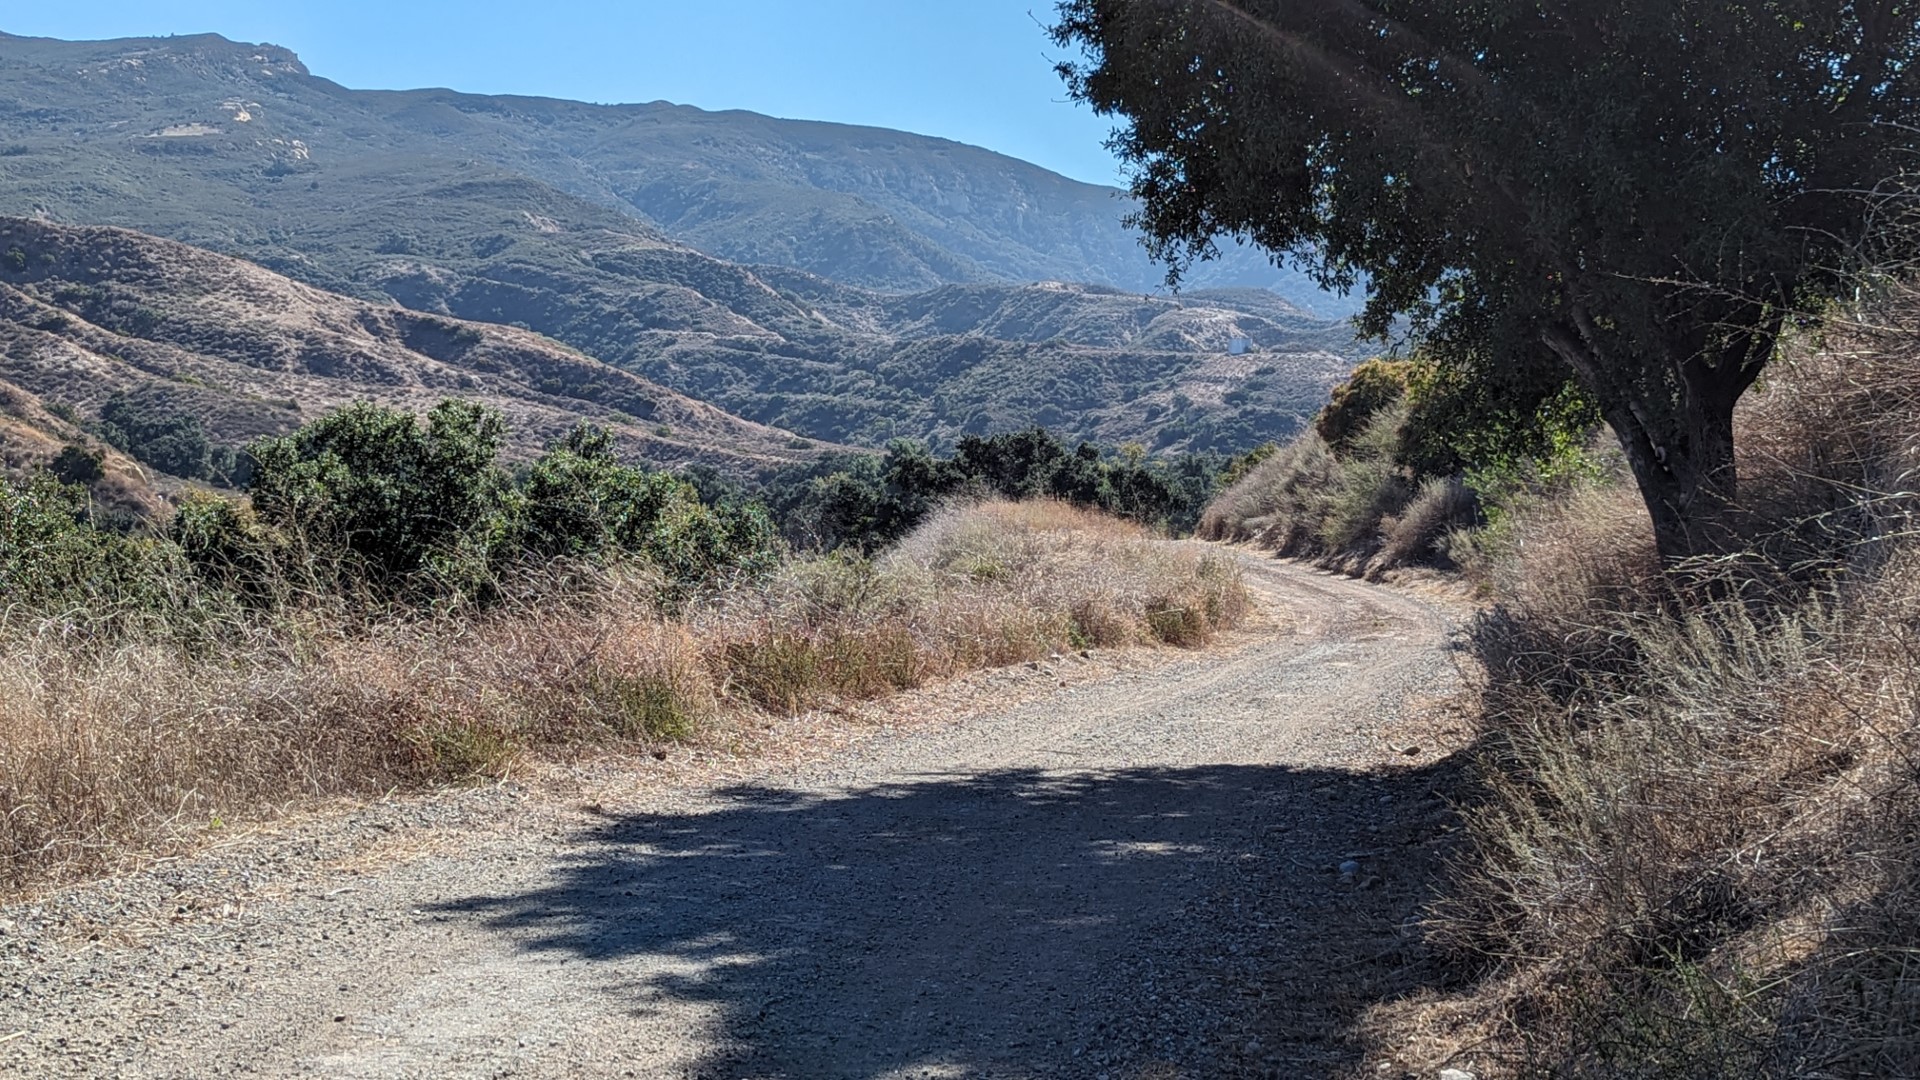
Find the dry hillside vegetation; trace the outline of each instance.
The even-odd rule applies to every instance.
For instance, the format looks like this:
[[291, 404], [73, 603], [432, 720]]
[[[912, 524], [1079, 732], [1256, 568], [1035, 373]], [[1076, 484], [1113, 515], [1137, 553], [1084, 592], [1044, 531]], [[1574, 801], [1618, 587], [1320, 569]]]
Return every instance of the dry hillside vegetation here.
[[364, 794], [501, 772], [521, 755], [597, 743], [644, 749], [678, 741], [734, 746], [744, 717], [793, 713], [886, 694], [969, 669], [1039, 659], [1067, 650], [1160, 643], [1195, 647], [1242, 617], [1247, 601], [1233, 560], [1109, 518], [1052, 503], [990, 503], [946, 509], [877, 560], [830, 557], [793, 560], [769, 581], [663, 607], [657, 583], [636, 567], [552, 572], [486, 612], [369, 616], [318, 603], [265, 615], [209, 615], [190, 634], [158, 625], [106, 635], [68, 618], [10, 616], [0, 628], [0, 884], [9, 890], [98, 871], [132, 858], [193, 846], [220, 828], [323, 796]]
[[[354, 300], [300, 284], [249, 263], [124, 230], [64, 227], [20, 219], [0, 219], [0, 407], [12, 466], [44, 462], [65, 443], [89, 440], [83, 427], [117, 393], [148, 411], [197, 418], [214, 444], [235, 446], [262, 435], [285, 433], [304, 420], [351, 402], [374, 400], [420, 413], [452, 396], [498, 407], [509, 417], [522, 457], [558, 437], [583, 417], [608, 428], [647, 461], [665, 465], [704, 462], [736, 468], [805, 458], [791, 434], [747, 422], [525, 330], [468, 322]], [[116, 454], [110, 473], [124, 479], [133, 466]]]
[[1375, 1010], [1372, 1029], [1382, 1069], [1424, 1076], [1449, 1062], [1491, 1077], [1913, 1077], [1920, 1058], [1920, 547], [1914, 479], [1920, 469], [1920, 292], [1882, 283], [1880, 302], [1792, 347], [1742, 412], [1745, 555], [1669, 578], [1658, 569], [1640, 502], [1622, 477], [1534, 504], [1473, 549], [1469, 569], [1497, 603], [1479, 626], [1487, 739], [1464, 809], [1471, 837], [1428, 925], [1431, 939], [1463, 979], [1453, 988]]
[[1204, 512], [1196, 532], [1207, 539], [1250, 542], [1281, 555], [1311, 559], [1321, 564], [1372, 577], [1400, 567], [1427, 565], [1451, 566], [1451, 542], [1456, 532], [1472, 527], [1479, 519], [1478, 501], [1459, 475], [1418, 476], [1396, 459], [1409, 413], [1404, 402], [1381, 409], [1338, 451], [1312, 428], [1262, 459], [1221, 493]]

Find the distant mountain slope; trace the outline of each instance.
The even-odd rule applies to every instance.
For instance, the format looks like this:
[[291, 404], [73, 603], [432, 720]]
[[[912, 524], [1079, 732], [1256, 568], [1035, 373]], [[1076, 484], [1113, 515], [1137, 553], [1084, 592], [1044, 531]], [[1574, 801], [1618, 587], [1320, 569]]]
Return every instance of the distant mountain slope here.
[[[90, 43], [0, 36], [0, 135], [28, 147], [52, 135], [67, 143], [133, 145], [150, 158], [200, 158], [205, 171], [238, 181], [250, 173], [326, 183], [337, 169], [377, 163], [387, 175], [417, 174], [414, 164], [428, 158], [531, 178], [596, 203], [642, 216], [676, 239], [733, 262], [792, 266], [847, 283], [889, 291], [915, 291], [953, 282], [1064, 280], [1153, 292], [1165, 277], [1121, 222], [1131, 205], [1118, 189], [1085, 184], [977, 147], [894, 131], [703, 110], [664, 103], [604, 106], [550, 99], [462, 94], [444, 90], [358, 91], [312, 76], [293, 54], [277, 47], [234, 43], [213, 35]], [[1197, 268], [1191, 286], [1267, 286], [1325, 316], [1351, 307], [1251, 251], [1232, 251], [1220, 262]], [[138, 169], [121, 169], [115, 179], [137, 180]]]
[[529, 455], [585, 417], [611, 429], [628, 455], [662, 465], [704, 462], [740, 470], [807, 457], [791, 433], [752, 424], [521, 329], [468, 322], [357, 301], [306, 286], [246, 262], [121, 229], [64, 227], [0, 217], [0, 440], [14, 469], [43, 461], [85, 434], [115, 395], [146, 415], [193, 418], [215, 445], [236, 445], [261, 435], [278, 433], [349, 401], [374, 400], [421, 412], [446, 396], [478, 400], [501, 408], [512, 420], [515, 452]]
[[[960, 435], [1044, 422], [1066, 437], [1141, 442], [1154, 447], [1237, 450], [1292, 433], [1360, 354], [1344, 325], [1313, 318], [1268, 289], [1208, 290], [1171, 298], [1096, 286], [974, 281], [973, 258], [932, 242], [859, 247], [823, 209], [778, 225], [738, 207], [740, 228], [767, 238], [806, 233], [800, 247], [823, 258], [842, 243], [851, 265], [879, 266], [907, 256], [966, 281], [915, 294], [868, 289], [790, 266], [731, 263], [677, 241], [640, 216], [588, 157], [646, 157], [641, 134], [607, 132], [607, 116], [678, 130], [671, 106], [607, 110], [568, 102], [353, 92], [309, 75], [290, 52], [211, 37], [73, 44], [0, 36], [0, 212], [137, 228], [244, 258], [330, 292], [451, 317], [527, 327], [609, 363], [753, 421], [827, 441], [875, 444], [900, 435], [947, 443]], [[748, 137], [766, 118], [734, 118], [750, 150], [718, 148], [706, 164], [670, 157], [682, 172], [751, 172], [733, 158], [774, 151]], [[1022, 165], [1044, 187], [1085, 188]], [[1259, 354], [1231, 356], [1234, 339], [1247, 339]], [[703, 125], [728, 117], [683, 109]], [[1035, 210], [1043, 224], [1077, 219]], [[716, 224], [738, 216], [712, 209]]]

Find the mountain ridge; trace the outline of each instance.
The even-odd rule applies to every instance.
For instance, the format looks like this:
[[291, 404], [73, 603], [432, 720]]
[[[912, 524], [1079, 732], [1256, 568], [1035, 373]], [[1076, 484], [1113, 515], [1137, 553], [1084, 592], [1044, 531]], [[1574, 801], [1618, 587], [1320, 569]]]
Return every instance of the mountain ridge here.
[[[500, 99], [349, 90], [312, 75], [287, 51], [202, 37], [77, 44], [0, 37], [0, 212], [130, 228], [221, 252], [339, 295], [465, 320], [523, 326], [603, 361], [752, 421], [824, 442], [876, 445], [899, 435], [948, 446], [958, 437], [1046, 423], [1067, 439], [1137, 442], [1159, 449], [1241, 450], [1295, 431], [1359, 355], [1344, 325], [1308, 316], [1271, 290], [1197, 290], [1169, 297], [1098, 285], [987, 280], [938, 283], [914, 293], [872, 288], [790, 265], [734, 262], [690, 246], [610, 195], [596, 201], [524, 169], [532, 144], [475, 137], [495, 159], [387, 122], [381, 110], [427, 102], [448, 126], [466, 115], [453, 107], [507, 109]], [[872, 269], [927, 261], [892, 241], [901, 228], [879, 220], [877, 247], [825, 209], [792, 243]], [[577, 126], [583, 106], [552, 99], [513, 99], [511, 108]], [[1256, 361], [1226, 355], [1236, 339], [1258, 348]], [[750, 214], [737, 228], [769, 235], [778, 231]], [[721, 155], [706, 170], [736, 166], [741, 155]], [[961, 259], [927, 239], [921, 253]], [[777, 218], [793, 204], [773, 200], [762, 209]], [[830, 210], [837, 195], [802, 192]], [[668, 115], [622, 105], [630, 117]]]
[[[204, 34], [170, 38], [129, 38], [83, 43], [0, 34], [0, 61], [79, 64], [82, 76], [100, 78], [131, 73], [149, 89], [164, 63], [181, 64], [293, 97], [314, 92], [392, 124], [415, 139], [487, 139], [485, 147], [463, 146], [459, 152], [489, 158], [583, 198], [641, 215], [675, 238], [733, 262], [786, 264], [866, 287], [900, 291], [978, 280], [1072, 280], [1153, 292], [1165, 278], [1121, 223], [1128, 196], [1121, 189], [1078, 181], [996, 151], [940, 137], [830, 121], [781, 119], [745, 110], [711, 111], [673, 102], [594, 104], [541, 96], [473, 94], [444, 88], [361, 91], [311, 73], [292, 50]], [[1192, 286], [1272, 284], [1299, 306], [1342, 315], [1352, 307], [1251, 251], [1230, 251], [1224, 261], [1195, 268]], [[176, 117], [180, 139], [266, 120], [268, 106], [255, 116], [241, 99], [240, 109], [222, 112], [220, 102], [200, 101], [197, 114]], [[814, 229], [769, 229], [761, 209], [776, 195], [830, 218]], [[891, 268], [831, 266], [833, 252], [849, 244]], [[963, 166], [930, 171], [919, 158], [961, 158]]]

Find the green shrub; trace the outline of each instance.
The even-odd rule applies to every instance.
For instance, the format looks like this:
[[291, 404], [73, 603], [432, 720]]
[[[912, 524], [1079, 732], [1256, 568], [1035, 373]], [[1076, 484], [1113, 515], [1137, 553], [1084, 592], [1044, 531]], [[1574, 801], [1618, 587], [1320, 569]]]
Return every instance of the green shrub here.
[[703, 504], [698, 490], [686, 480], [621, 464], [615, 457], [611, 434], [583, 423], [536, 461], [520, 484], [524, 518], [518, 546], [525, 554], [542, 558], [567, 557], [603, 560], [622, 555], [649, 559], [669, 580], [689, 586], [727, 576], [757, 577], [778, 565], [780, 550], [774, 528], [763, 510], [753, 506]]
[[181, 552], [202, 582], [230, 592], [255, 604], [290, 601], [289, 589], [296, 587], [308, 593], [343, 585], [337, 574], [319, 572], [318, 561], [325, 553], [293, 551], [285, 534], [263, 526], [249, 506], [209, 493], [192, 493], [184, 498], [168, 525], [167, 537]]
[[48, 466], [49, 473], [62, 484], [87, 486], [104, 478], [103, 456], [99, 451], [77, 444], [67, 444]]
[[[251, 501], [244, 504], [206, 493], [187, 493], [160, 537], [116, 539], [92, 524], [85, 492], [59, 482], [100, 479], [100, 456], [72, 445], [54, 462], [54, 472], [26, 487], [8, 486], [7, 571], [0, 588], [8, 601], [43, 607], [83, 587], [202, 599], [202, 589], [261, 609], [311, 601], [492, 603], [509, 575], [538, 574], [540, 564], [556, 560], [650, 563], [674, 600], [714, 583], [760, 578], [781, 564], [786, 549], [764, 508], [731, 500], [708, 505], [689, 481], [619, 463], [608, 433], [583, 424], [532, 464], [517, 484], [497, 459], [507, 431], [499, 413], [473, 404], [447, 400], [421, 420], [408, 413], [372, 404], [351, 405], [282, 437], [259, 440], [231, 462], [231, 472], [249, 476]], [[118, 398], [107, 412], [146, 433], [155, 429], [150, 417]]]
[[89, 521], [91, 507], [85, 488], [64, 484], [43, 471], [21, 485], [0, 477], [0, 617], [22, 609], [28, 614], [60, 613], [92, 627], [130, 619], [162, 618], [184, 611], [194, 599], [182, 586], [189, 580], [172, 546], [152, 539], [132, 537], [96, 527]]
[[1216, 487], [1225, 460], [1212, 453], [1153, 459], [1139, 446], [1109, 452], [1086, 442], [1070, 449], [1042, 428], [985, 437], [968, 435], [959, 440], [951, 457], [939, 458], [921, 444], [900, 440], [890, 445], [884, 459], [868, 455], [835, 456], [784, 470], [765, 483], [764, 494], [790, 541], [827, 550], [845, 546], [869, 552], [906, 536], [938, 506], [955, 499], [994, 497], [1017, 499], [1048, 496], [1177, 532], [1190, 531]]
[[1490, 385], [1475, 371], [1416, 360], [1409, 370], [1408, 417], [1397, 454], [1400, 461], [1419, 476], [1450, 475], [1478, 468], [1514, 467], [1527, 461], [1554, 462], [1587, 449], [1602, 424], [1597, 408], [1577, 385], [1565, 380], [1524, 380], [1514, 385]]
[[286, 436], [258, 441], [249, 449], [254, 465], [251, 487], [253, 506], [261, 521], [316, 549], [334, 548], [351, 559], [370, 581], [389, 588], [470, 594], [484, 590], [492, 568], [511, 550], [517, 499], [509, 478], [496, 461], [506, 435], [505, 421], [497, 411], [471, 403], [446, 400], [431, 410], [424, 426], [410, 413], [365, 403], [348, 406]]
[[204, 479], [212, 476], [211, 446], [199, 417], [137, 402], [124, 393], [114, 393], [102, 408], [97, 429], [101, 437], [117, 449], [160, 471], [188, 479]]
[[1406, 397], [1412, 362], [1374, 358], [1359, 365], [1347, 381], [1333, 388], [1328, 403], [1315, 418], [1314, 429], [1328, 445], [1337, 451], [1344, 449], [1348, 441], [1362, 432], [1377, 413]]

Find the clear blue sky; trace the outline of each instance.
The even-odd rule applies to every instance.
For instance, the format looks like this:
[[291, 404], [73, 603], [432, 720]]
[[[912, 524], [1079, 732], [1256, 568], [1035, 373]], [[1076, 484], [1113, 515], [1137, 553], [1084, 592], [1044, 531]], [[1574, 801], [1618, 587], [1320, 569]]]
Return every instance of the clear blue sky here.
[[233, 39], [282, 45], [297, 51], [313, 72], [353, 88], [390, 89], [442, 86], [472, 92], [544, 95], [599, 102], [673, 101], [710, 109], [741, 108], [776, 115], [900, 128], [985, 146], [1091, 182], [1116, 183], [1116, 166], [1101, 144], [1111, 125], [1069, 102], [1051, 65], [1058, 53], [1041, 28], [1053, 18], [1051, 0], [403, 0], [70, 0], [64, 3], [9, 3], [0, 15], [0, 31], [74, 39], [216, 32]]

